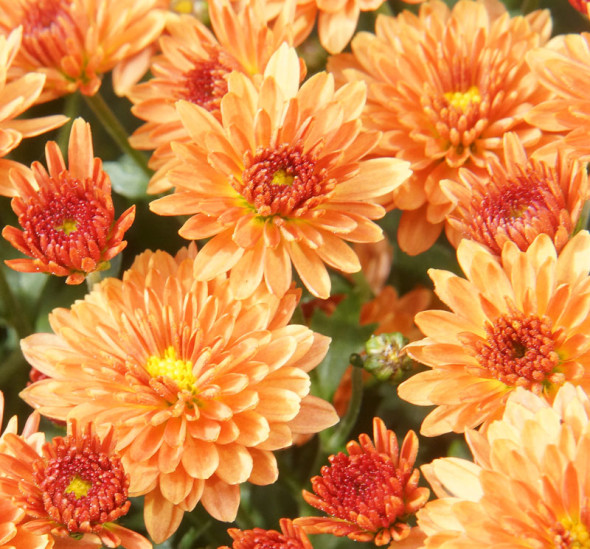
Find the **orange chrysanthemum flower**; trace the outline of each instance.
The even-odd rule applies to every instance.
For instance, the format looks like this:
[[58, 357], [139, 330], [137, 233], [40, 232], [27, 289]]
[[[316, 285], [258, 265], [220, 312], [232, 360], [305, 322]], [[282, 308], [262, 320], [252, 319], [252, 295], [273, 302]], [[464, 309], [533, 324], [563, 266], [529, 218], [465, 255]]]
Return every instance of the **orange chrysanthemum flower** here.
[[534, 107], [525, 117], [527, 121], [543, 130], [553, 132], [566, 132], [566, 143], [588, 158], [590, 151], [587, 136], [590, 129], [590, 101], [585, 91], [590, 83], [590, 33], [573, 34], [556, 36], [544, 47], [529, 52], [526, 56], [527, 63], [540, 84], [553, 94], [552, 98]]
[[516, 135], [510, 132], [504, 135], [504, 164], [495, 157], [490, 157], [487, 167], [487, 176], [481, 177], [468, 170], [461, 168], [457, 182], [449, 180], [441, 182], [442, 191], [458, 205], [447, 220], [449, 225], [448, 236], [456, 247], [461, 238], [470, 238], [486, 245], [499, 256], [504, 243], [509, 240], [515, 242], [522, 251], [526, 250], [538, 234], [544, 233], [550, 235], [559, 253], [574, 231], [585, 202], [589, 197], [588, 174], [585, 166], [577, 158], [558, 149], [552, 158], [528, 158], [523, 146]]
[[233, 70], [239, 70], [251, 76], [261, 74], [274, 51], [284, 42], [293, 43], [287, 2], [273, 26], [267, 25], [261, 1], [251, 2], [239, 11], [234, 11], [228, 0], [217, 0], [209, 3], [209, 12], [214, 34], [194, 17], [187, 15], [176, 18], [169, 18], [166, 29], [168, 33], [160, 39], [160, 46], [163, 53], [152, 60], [151, 69], [153, 78], [132, 88], [128, 95], [134, 105], [131, 112], [147, 122], [136, 130], [130, 140], [133, 146], [139, 149], [156, 149], [150, 161], [150, 167], [161, 170], [150, 181], [147, 192], [158, 193], [169, 189], [171, 185], [165, 178], [168, 162], [174, 157], [170, 145], [171, 140], [188, 141], [190, 136], [183, 126], [174, 105], [177, 100], [186, 100], [201, 106], [220, 119], [220, 101], [227, 91], [227, 75]]
[[29, 173], [13, 170], [10, 174], [11, 181], [18, 194], [12, 201], [12, 208], [17, 215], [22, 231], [10, 226], [3, 228], [2, 236], [17, 249], [33, 259], [14, 259], [5, 261], [13, 269], [23, 272], [43, 272], [66, 277], [66, 284], [80, 284], [88, 274], [108, 268], [110, 260], [125, 248], [124, 234], [134, 221], [135, 205], [129, 208], [115, 221], [109, 176], [102, 169], [102, 159], [94, 158], [90, 125], [78, 118], [72, 126], [68, 149], [68, 168], [56, 142], [47, 142], [46, 149], [48, 171], [38, 162], [34, 162]]
[[501, 414], [508, 396], [516, 387], [521, 386], [551, 401], [559, 387], [566, 381], [570, 381], [590, 392], [590, 341], [586, 335], [590, 326], [590, 234], [583, 230], [569, 241], [558, 256], [551, 238], [544, 234], [539, 235], [524, 253], [512, 242], [506, 242], [499, 259], [486, 246], [464, 239], [457, 249], [458, 260], [468, 280], [446, 271], [430, 269], [429, 273], [435, 285], [435, 292], [452, 311], [433, 310], [418, 313], [415, 322], [427, 337], [406, 347], [409, 356], [433, 369], [415, 375], [400, 385], [397, 392], [404, 399], [417, 405], [438, 405], [423, 421], [421, 432], [429, 437], [450, 431], [461, 432], [497, 417]]
[[68, 309], [55, 309], [49, 319], [55, 334], [35, 334], [22, 341], [23, 352], [32, 365], [50, 378], [31, 384], [20, 395], [48, 418], [93, 420], [99, 431], [113, 423], [122, 460], [131, 477], [130, 496], [145, 495], [144, 519], [149, 533], [158, 544], [174, 533], [184, 515], [201, 501], [206, 510], [218, 520], [233, 521], [240, 501], [240, 484], [247, 481], [261, 486], [275, 482], [279, 471], [272, 451], [291, 445], [296, 433], [315, 433], [335, 423], [337, 417], [331, 405], [309, 394], [310, 380], [307, 372], [315, 367], [327, 351], [329, 340], [301, 325], [287, 325], [301, 293], [293, 288], [281, 299], [260, 288], [246, 301], [235, 300], [228, 278], [223, 275], [207, 283], [194, 280], [196, 247], [192, 246], [173, 257], [163, 252], [144, 252], [120, 280], [109, 278], [94, 286], [92, 293]]
[[372, 153], [398, 157], [411, 162], [414, 173], [409, 182], [395, 190], [394, 199], [387, 204], [403, 211], [397, 235], [399, 244], [405, 252], [415, 254], [428, 249], [439, 235], [454, 204], [441, 192], [439, 181], [446, 178], [455, 179], [460, 166], [484, 175], [488, 156], [500, 152], [503, 134], [508, 130], [516, 132], [527, 149], [540, 144], [541, 132], [525, 122], [523, 117], [530, 107], [550, 97], [551, 93], [536, 84], [524, 60], [524, 53], [548, 40], [551, 25], [548, 11], [537, 11], [526, 16], [511, 18], [500, 2], [479, 2], [460, 0], [451, 10], [442, 2], [435, 0], [422, 5], [418, 17], [406, 11], [395, 17], [380, 15], [377, 20], [375, 34], [360, 32], [352, 41], [352, 53], [330, 58], [328, 68], [342, 81], [367, 80], [369, 93], [363, 117], [367, 127], [384, 131], [380, 146]]
[[[30, 533], [49, 537], [55, 541], [55, 548], [84, 547], [93, 548], [122, 546], [128, 549], [148, 549], [152, 547], [145, 537], [111, 522], [128, 513], [130, 505], [128, 498], [129, 479], [122, 466], [120, 458], [114, 453], [113, 429], [109, 430], [102, 442], [95, 433], [91, 424], [83, 431], [73, 419], [68, 437], [56, 437], [50, 442], [44, 444], [40, 451], [21, 437], [14, 434], [5, 435], [3, 439], [4, 447], [0, 455], [0, 500], [8, 499], [19, 509], [24, 511], [29, 518], [24, 527]], [[72, 537], [79, 539], [79, 543], [73, 544]]]
[[150, 207], [160, 215], [192, 214], [180, 231], [181, 236], [190, 239], [213, 237], [201, 250], [197, 258], [195, 274], [199, 280], [208, 280], [232, 268], [230, 278], [232, 290], [239, 298], [250, 295], [263, 278], [271, 292], [281, 296], [291, 285], [291, 261], [305, 285], [316, 297], [327, 298], [330, 292], [330, 281], [325, 263], [344, 272], [356, 272], [360, 267], [357, 256], [344, 241], [360, 242], [379, 241], [383, 231], [370, 220], [382, 217], [386, 211], [376, 203], [380, 197], [387, 196], [409, 176], [408, 163], [395, 159], [363, 159], [375, 145], [379, 135], [365, 132], [358, 117], [366, 100], [364, 83], [352, 83], [335, 92], [332, 77], [325, 73], [317, 73], [299, 89], [300, 64], [294, 49], [284, 45], [273, 55], [258, 88], [244, 75], [235, 71], [228, 76], [228, 92], [221, 100], [221, 122], [200, 106], [182, 101], [177, 104], [178, 112], [193, 141], [189, 144], [176, 144], [172, 147], [180, 161], [167, 177], [175, 186], [175, 193], [153, 202]]
[[418, 524], [427, 535], [424, 547], [429, 549], [454, 547], [505, 548], [587, 548], [590, 542], [590, 524], [588, 458], [590, 446], [590, 402], [587, 395], [581, 388], [566, 384], [558, 392], [552, 407], [544, 399], [519, 388], [509, 398], [502, 420], [493, 422], [484, 435], [474, 431], [465, 432], [476, 463], [456, 458], [443, 458], [421, 468], [440, 499], [431, 501], [418, 512]]
[[320, 476], [316, 476], [311, 479], [314, 494], [303, 490], [303, 496], [307, 503], [326, 513], [329, 517], [303, 517], [295, 520], [295, 524], [302, 527], [309, 534], [326, 533], [341, 537], [345, 536], [355, 541], [372, 542], [379, 547], [393, 542], [390, 547], [419, 547], [423, 538], [419, 530], [410, 526], [407, 521], [429, 498], [429, 489], [417, 486], [420, 472], [413, 468], [418, 449], [418, 439], [412, 431], [408, 432], [399, 450], [396, 435], [386, 428], [382, 420], [376, 417], [373, 421], [373, 443], [367, 434], [359, 435], [359, 443], [351, 440], [346, 447], [348, 454], [340, 453], [329, 457], [330, 465], [322, 467]]
[[7, 33], [22, 25], [24, 39], [12, 66], [16, 74], [26, 74], [33, 71], [40, 72], [46, 76], [45, 88], [38, 101], [46, 101], [78, 90], [87, 95], [94, 95], [100, 87], [102, 75], [115, 68], [113, 76], [115, 89], [125, 87], [127, 79], [135, 80], [138, 76], [132, 59], [143, 68], [142, 52], [159, 36], [165, 23], [166, 12], [156, 9], [161, 0], [146, 0], [140, 3], [133, 0], [103, 0], [99, 2], [92, 0], [16, 0], [3, 2], [0, 14], [0, 33]]
[[22, 28], [18, 27], [7, 36], [0, 36], [0, 104], [2, 108], [0, 115], [0, 196], [15, 196], [16, 190], [9, 182], [8, 175], [9, 169], [22, 169], [22, 164], [3, 158], [20, 144], [23, 138], [35, 136], [58, 127], [67, 122], [67, 117], [58, 115], [22, 120], [13, 119], [25, 112], [38, 98], [42, 91], [46, 76], [38, 73], [30, 73], [7, 82], [8, 73], [21, 44]]
[[[312, 549], [312, 545], [301, 528], [294, 524], [291, 520], [282, 518], [280, 521], [281, 532], [273, 530], [266, 530], [259, 528], [244, 531], [234, 528], [228, 530], [229, 535], [233, 538], [232, 549]], [[218, 549], [230, 549], [227, 545]]]

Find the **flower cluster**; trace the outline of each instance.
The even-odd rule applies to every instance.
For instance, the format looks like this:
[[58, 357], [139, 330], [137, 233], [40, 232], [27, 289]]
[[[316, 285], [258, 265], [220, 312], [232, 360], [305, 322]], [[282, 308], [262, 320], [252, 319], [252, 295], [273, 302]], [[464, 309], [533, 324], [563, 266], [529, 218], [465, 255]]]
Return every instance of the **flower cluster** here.
[[0, 416], [12, 415], [0, 436], [0, 549], [130, 549], [208, 547], [223, 549], [349, 549], [354, 544], [401, 549], [468, 547], [590, 548], [588, 465], [590, 402], [590, 145], [590, 19], [586, 0], [556, 0], [549, 10], [505, 0], [0, 0]]

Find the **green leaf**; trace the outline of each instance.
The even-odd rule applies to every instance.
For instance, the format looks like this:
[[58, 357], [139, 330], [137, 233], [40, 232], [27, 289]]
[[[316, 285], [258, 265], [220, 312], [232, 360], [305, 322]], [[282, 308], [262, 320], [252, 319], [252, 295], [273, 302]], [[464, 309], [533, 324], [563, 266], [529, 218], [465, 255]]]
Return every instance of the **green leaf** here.
[[319, 310], [315, 312], [311, 322], [311, 329], [332, 338], [329, 350], [323, 361], [315, 370], [315, 383], [314, 387], [320, 397], [330, 400], [337, 388], [344, 373], [350, 362], [350, 354], [362, 351], [365, 343], [373, 331], [374, 325], [359, 326], [360, 309], [363, 303], [358, 291], [354, 288], [347, 297], [342, 301], [330, 316]]
[[128, 155], [123, 155], [116, 161], [107, 161], [103, 163], [104, 170], [110, 176], [113, 191], [120, 195], [133, 200], [145, 198], [148, 181], [146, 175]]

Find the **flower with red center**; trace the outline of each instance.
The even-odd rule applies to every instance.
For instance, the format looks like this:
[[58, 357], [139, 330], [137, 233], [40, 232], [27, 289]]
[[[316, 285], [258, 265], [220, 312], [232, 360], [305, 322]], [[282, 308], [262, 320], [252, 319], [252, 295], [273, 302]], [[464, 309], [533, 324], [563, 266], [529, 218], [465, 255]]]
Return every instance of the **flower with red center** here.
[[505, 242], [500, 259], [486, 247], [473, 241], [463, 239], [457, 250], [457, 257], [467, 279], [446, 271], [430, 269], [429, 273], [435, 285], [435, 292], [452, 311], [435, 310], [425, 311], [416, 315], [415, 322], [427, 337], [406, 346], [408, 355], [432, 369], [414, 375], [399, 386], [398, 393], [404, 399], [417, 405], [438, 405], [423, 421], [421, 432], [430, 437], [451, 431], [460, 432], [496, 418], [502, 413], [508, 396], [517, 387], [522, 387], [542, 396], [551, 402], [560, 386], [567, 380], [590, 391], [590, 342], [586, 336], [590, 323], [590, 233], [583, 231], [569, 240], [558, 255], [550, 236], [541, 233], [523, 253], [512, 241]]
[[[282, 518], [280, 521], [281, 532], [273, 530], [266, 530], [259, 528], [255, 528], [251, 530], [241, 530], [234, 528], [228, 530], [229, 535], [233, 538], [232, 549], [312, 549], [312, 546], [306, 535], [301, 528], [295, 525], [291, 520]], [[227, 545], [218, 549], [230, 549]]]
[[134, 221], [135, 206], [130, 207], [115, 222], [110, 180], [102, 168], [102, 159], [94, 158], [90, 125], [78, 118], [73, 124], [68, 147], [68, 168], [56, 143], [48, 141], [46, 148], [48, 171], [38, 162], [34, 162], [29, 173], [14, 170], [10, 174], [11, 181], [18, 194], [12, 201], [12, 208], [17, 215], [22, 231], [10, 226], [4, 227], [2, 234], [15, 248], [31, 258], [7, 260], [6, 264], [17, 271], [26, 272], [44, 272], [67, 277], [66, 284], [80, 284], [88, 274], [108, 268], [110, 260], [125, 248], [124, 234]]
[[300, 65], [295, 50], [284, 44], [272, 57], [259, 84], [255, 85], [246, 75], [234, 71], [228, 78], [228, 92], [221, 100], [221, 122], [200, 106], [181, 101], [177, 105], [179, 115], [191, 138], [191, 143], [172, 145], [178, 161], [168, 176], [176, 192], [151, 203], [151, 209], [161, 215], [192, 214], [180, 231], [180, 235], [189, 239], [213, 238], [199, 251], [194, 275], [201, 280], [209, 280], [231, 269], [230, 280], [233, 292], [239, 297], [249, 296], [263, 279], [272, 292], [281, 296], [291, 285], [291, 262], [306, 286], [316, 297], [327, 298], [330, 292], [330, 280], [325, 264], [345, 272], [359, 271], [358, 257], [344, 241], [365, 242], [382, 240], [382, 231], [372, 220], [382, 217], [386, 211], [377, 203], [380, 197], [387, 196], [410, 175], [408, 163], [395, 159], [364, 159], [377, 142], [378, 134], [365, 131], [358, 117], [365, 101], [365, 85], [359, 82], [347, 85], [335, 92], [332, 76], [319, 72], [299, 88]]
[[0, 454], [0, 463], [2, 470], [0, 477], [0, 497], [11, 501], [29, 517], [25, 527], [29, 532], [52, 537], [58, 548], [72, 537], [80, 539], [80, 547], [117, 547], [121, 545], [127, 549], [147, 549], [152, 546], [144, 537], [111, 522], [128, 513], [130, 505], [128, 498], [129, 479], [123, 468], [120, 458], [115, 454], [112, 427], [102, 441], [95, 433], [91, 423], [83, 430], [74, 419], [69, 425], [69, 435], [65, 437], [56, 437], [50, 442], [44, 444], [40, 451], [15, 434], [5, 435], [5, 447]]
[[486, 176], [480, 177], [461, 167], [457, 181], [448, 180], [441, 182], [441, 189], [458, 205], [448, 218], [447, 235], [456, 246], [461, 238], [470, 238], [486, 245], [499, 256], [504, 243], [510, 239], [524, 252], [538, 234], [544, 233], [550, 235], [559, 253], [574, 231], [585, 202], [589, 198], [588, 176], [586, 168], [575, 156], [559, 150], [550, 158], [529, 158], [517, 136], [510, 132], [504, 135], [504, 164], [495, 157], [490, 157]]
[[588, 453], [590, 446], [590, 400], [583, 389], [566, 383], [557, 393], [552, 406], [542, 398], [522, 389], [515, 390], [508, 399], [505, 412], [500, 420], [492, 422], [484, 433], [468, 430], [465, 435], [476, 462], [455, 458], [442, 458], [422, 467], [423, 472], [439, 499], [433, 500], [418, 512], [418, 524], [427, 536], [423, 546], [428, 549], [455, 547], [475, 547], [489, 549], [498, 547], [531, 548], [585, 549], [590, 547], [590, 480], [587, 473]]
[[0, 14], [0, 33], [7, 33], [22, 25], [23, 29], [22, 45], [15, 58], [13, 68], [16, 74], [26, 74], [33, 71], [40, 72], [46, 76], [45, 87], [38, 101], [46, 101], [79, 90], [86, 95], [94, 95], [100, 87], [102, 75], [115, 68], [113, 76], [115, 89], [123, 87], [127, 79], [137, 78], [137, 72], [146, 68], [141, 55], [160, 34], [165, 23], [165, 11], [157, 9], [162, 0], [147, 0], [143, 2], [132, 0], [104, 0], [97, 2], [90, 0], [16, 0], [12, 2], [4, 2]]
[[109, 278], [95, 285], [91, 294], [68, 309], [54, 309], [49, 320], [55, 334], [33, 334], [20, 343], [28, 361], [49, 378], [29, 385], [20, 395], [51, 419], [75, 418], [94, 422], [99, 433], [114, 424], [118, 451], [130, 476], [130, 496], [145, 496], [144, 516], [147, 529], [156, 543], [161, 543], [176, 531], [185, 511], [190, 511], [200, 502], [216, 520], [233, 521], [240, 503], [240, 484], [247, 481], [261, 486], [275, 482], [279, 473], [273, 451], [290, 446], [298, 433], [316, 433], [338, 421], [331, 404], [311, 395], [309, 373], [325, 355], [330, 340], [300, 325], [287, 325], [301, 293], [292, 288], [280, 299], [261, 286], [247, 301], [236, 300], [227, 277], [222, 275], [206, 283], [194, 279], [196, 249], [194, 245], [173, 257], [163, 252], [146, 252], [140, 255], [121, 280]]
[[418, 439], [412, 431], [408, 432], [399, 450], [396, 435], [387, 429], [380, 418], [373, 418], [374, 443], [366, 433], [359, 436], [359, 442], [351, 441], [346, 446], [348, 454], [340, 453], [329, 457], [330, 465], [322, 467], [320, 476], [316, 476], [311, 479], [314, 494], [303, 490], [303, 496], [307, 503], [326, 513], [329, 517], [303, 517], [295, 520], [295, 524], [302, 527], [307, 534], [327, 533], [337, 536], [346, 536], [354, 541], [372, 542], [379, 547], [394, 542], [391, 546], [399, 547], [396, 542], [403, 542], [403, 547], [419, 547], [422, 536], [419, 530], [410, 526], [407, 521], [428, 501], [429, 489], [418, 486], [419, 470], [413, 468], [418, 449]]
[[0, 195], [9, 196], [14, 196], [16, 192], [15, 188], [10, 184], [8, 173], [10, 169], [23, 169], [22, 164], [3, 158], [20, 144], [23, 138], [35, 136], [58, 127], [67, 122], [67, 117], [60, 115], [49, 116], [24, 120], [15, 120], [15, 118], [25, 112], [38, 98], [42, 91], [46, 76], [38, 73], [30, 73], [11, 80], [7, 82], [7, 75], [20, 47], [22, 35], [22, 28], [17, 28], [6, 36], [0, 36], [0, 104], [2, 108], [0, 115]]
[[590, 78], [590, 32], [556, 36], [543, 47], [532, 50], [526, 56], [526, 60], [538, 83], [551, 92], [552, 97], [540, 104], [536, 105], [525, 116], [527, 121], [545, 131], [566, 133], [565, 143], [587, 158], [590, 154], [590, 148], [587, 137], [590, 126], [590, 101], [586, 92]]
[[153, 176], [148, 187], [148, 192], [155, 194], [169, 189], [172, 185], [165, 177], [170, 163], [174, 158], [170, 145], [171, 140], [188, 141], [189, 135], [183, 126], [174, 105], [179, 100], [185, 100], [201, 106], [220, 119], [220, 103], [227, 90], [227, 75], [234, 70], [238, 70], [251, 77], [262, 74], [271, 55], [284, 42], [293, 44], [292, 30], [288, 23], [292, 6], [284, 5], [278, 18], [272, 24], [267, 23], [262, 4], [257, 0], [249, 3], [241, 9], [233, 8], [227, 0], [218, 0], [208, 3], [213, 33], [194, 17], [187, 15], [169, 19], [166, 28], [167, 33], [159, 41], [162, 54], [153, 58], [151, 68], [153, 78], [132, 88], [128, 95], [133, 103], [132, 111], [137, 117], [146, 121], [131, 137], [132, 146], [141, 149], [156, 149], [150, 161], [150, 166], [159, 171]]
[[379, 147], [372, 153], [409, 160], [414, 173], [408, 182], [395, 190], [393, 199], [384, 205], [403, 210], [397, 236], [402, 249], [411, 254], [417, 254], [429, 248], [439, 236], [454, 203], [441, 191], [440, 180], [456, 178], [459, 167], [484, 176], [489, 157], [501, 151], [503, 133], [515, 131], [527, 151], [539, 145], [543, 136], [540, 130], [532, 128], [523, 118], [528, 109], [553, 95], [538, 85], [523, 59], [527, 51], [545, 42], [550, 35], [551, 23], [548, 11], [538, 11], [511, 19], [502, 4], [459, 0], [452, 9], [437, 0], [422, 4], [418, 17], [406, 11], [395, 17], [381, 15], [377, 17], [375, 33], [361, 32], [352, 40], [352, 53], [331, 57], [327, 67], [342, 81], [364, 80], [368, 83], [368, 100], [362, 116], [366, 126], [383, 132]]

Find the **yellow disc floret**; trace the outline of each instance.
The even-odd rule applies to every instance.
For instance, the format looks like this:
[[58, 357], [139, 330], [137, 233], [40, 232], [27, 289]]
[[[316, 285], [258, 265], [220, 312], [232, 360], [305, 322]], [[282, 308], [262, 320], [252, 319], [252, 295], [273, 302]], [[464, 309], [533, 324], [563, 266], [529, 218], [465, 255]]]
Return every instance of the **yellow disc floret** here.
[[175, 382], [181, 390], [193, 391], [195, 387], [195, 378], [192, 371], [193, 366], [191, 362], [179, 359], [174, 348], [171, 346], [166, 349], [163, 357], [157, 356], [152, 356], [147, 360], [146, 368], [149, 374], [154, 377], [166, 376]]
[[65, 490], [65, 493], [73, 493], [77, 499], [87, 496], [92, 486], [91, 482], [82, 478], [78, 475], [75, 475], [70, 482]]
[[560, 521], [565, 530], [566, 533], [561, 535], [561, 542], [566, 541], [566, 546], [570, 549], [590, 549], [590, 534], [586, 525], [581, 521], [572, 519], [571, 517], [566, 517]]
[[448, 92], [444, 94], [444, 96], [450, 104], [458, 110], [465, 111], [470, 104], [481, 103], [481, 96], [477, 86], [472, 86], [465, 92]]

